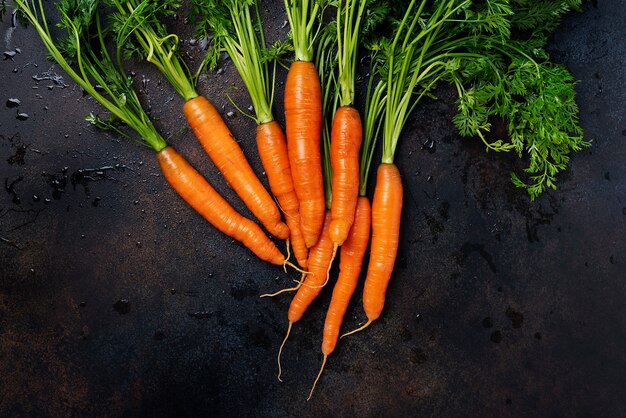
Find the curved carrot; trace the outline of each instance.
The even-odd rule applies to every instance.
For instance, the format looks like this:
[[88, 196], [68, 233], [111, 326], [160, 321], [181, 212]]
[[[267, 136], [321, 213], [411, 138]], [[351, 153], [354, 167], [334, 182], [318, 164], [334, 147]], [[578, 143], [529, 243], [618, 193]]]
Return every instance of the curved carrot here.
[[219, 113], [207, 99], [201, 96], [197, 96], [187, 101], [184, 105], [183, 110], [190, 126], [207, 153], [225, 178], [228, 183], [242, 199], [246, 205], [271, 234], [281, 239], [286, 239], [289, 235], [289, 229], [285, 223], [281, 221], [280, 211], [272, 198], [253, 171], [241, 149]]
[[362, 127], [359, 113], [353, 106], [340, 106], [335, 113], [332, 125], [330, 149], [330, 157], [332, 168], [332, 192], [330, 237], [335, 245], [341, 246], [347, 238], [355, 216], [359, 186], [359, 151], [362, 139]]
[[241, 242], [261, 259], [277, 265], [285, 264], [285, 258], [257, 224], [237, 213], [201, 175], [171, 146], [167, 146], [156, 154], [161, 168], [167, 180], [182, 198], [216, 228], [227, 235]]
[[324, 326], [322, 346], [322, 352], [326, 357], [334, 351], [337, 341], [341, 324], [349, 303], [358, 281], [365, 252], [369, 242], [371, 221], [371, 207], [368, 197], [360, 196], [357, 203], [354, 222], [347, 238], [341, 248], [339, 270], [339, 275], [333, 291]]
[[321, 232], [324, 221], [325, 208], [320, 149], [322, 114], [320, 79], [313, 63], [306, 61], [296, 61], [291, 64], [285, 85], [284, 102], [288, 151], [295, 190], [300, 204], [301, 226], [307, 248], [311, 248], [316, 243]]
[[290, 231], [289, 240], [299, 265], [303, 268], [307, 268], [308, 249], [305, 243], [300, 224], [299, 202], [294, 187], [285, 136], [281, 127], [275, 120], [257, 126], [256, 133], [257, 146], [262, 164], [266, 172], [271, 190], [285, 215], [285, 219]]
[[318, 295], [326, 283], [330, 266], [334, 251], [334, 246], [329, 236], [330, 212], [325, 212], [323, 227], [318, 241], [310, 250], [308, 261], [308, 273], [303, 283], [295, 288], [297, 292], [290, 305], [288, 312], [288, 319], [289, 323], [286, 335], [279, 349], [278, 356], [278, 378], [281, 382], [281, 375], [282, 371], [280, 358], [284, 346], [290, 334], [293, 324], [301, 319], [304, 313], [308, 307]]
[[398, 245], [403, 195], [403, 189], [400, 174], [396, 165], [392, 163], [381, 163], [377, 170], [377, 177], [372, 208], [372, 239], [369, 264], [363, 292], [363, 304], [368, 320], [368, 325], [379, 317], [384, 305], [386, 289], [392, 272], [397, 252]]

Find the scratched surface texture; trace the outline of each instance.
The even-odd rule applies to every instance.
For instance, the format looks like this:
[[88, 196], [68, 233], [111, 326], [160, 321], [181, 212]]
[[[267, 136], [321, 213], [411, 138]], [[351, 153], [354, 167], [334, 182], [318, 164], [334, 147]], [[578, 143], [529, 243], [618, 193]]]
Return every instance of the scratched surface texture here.
[[[626, 51], [624, 27], [626, 8], [621, 0], [587, 2], [582, 13], [569, 15], [549, 43], [553, 60], [566, 64], [576, 78], [582, 125], [594, 146], [574, 156], [569, 170], [559, 177], [559, 187], [532, 203], [509, 183], [508, 172], [520, 165], [514, 158], [485, 153], [478, 142], [459, 138], [450, 122], [454, 109], [453, 91], [441, 88], [438, 101], [426, 101], [411, 117], [396, 154], [406, 193], [399, 252], [383, 317], [365, 332], [340, 341], [311, 402], [305, 400], [321, 361], [321, 331], [331, 289], [326, 289], [293, 331], [283, 353], [284, 383], [276, 381], [276, 354], [287, 327], [288, 295], [265, 301], [257, 295], [286, 286], [295, 275], [256, 260], [244, 247], [217, 232], [189, 208], [164, 181], [151, 151], [88, 126], [83, 116], [101, 109], [50, 62], [33, 30], [13, 27], [9, 18], [0, 25], [3, 58], [0, 69], [0, 416], [441, 416], [623, 416], [626, 396]], [[182, 101], [152, 68], [139, 62], [131, 67], [142, 99], [164, 135], [243, 213], [249, 214], [216, 171], [187, 127], [181, 111]], [[250, 105], [232, 64], [224, 62], [220, 71], [201, 78], [198, 89], [219, 107], [259, 175], [262, 171], [254, 144], [254, 124], [229, 103], [226, 92], [245, 109]], [[195, 67], [203, 51], [181, 16], [170, 26], [181, 35], [185, 57]], [[263, 8], [272, 40], [286, 36], [282, 2], [266, 2]], [[344, 324], [347, 330], [357, 326], [363, 319], [359, 287]], [[280, 72], [275, 114], [280, 115], [284, 72]]]

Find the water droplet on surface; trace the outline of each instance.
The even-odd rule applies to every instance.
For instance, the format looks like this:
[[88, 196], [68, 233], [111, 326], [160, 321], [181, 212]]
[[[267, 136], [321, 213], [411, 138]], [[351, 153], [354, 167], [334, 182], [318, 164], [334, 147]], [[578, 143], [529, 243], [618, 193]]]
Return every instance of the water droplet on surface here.
[[130, 304], [129, 300], [125, 299], [121, 299], [116, 302], [113, 305], [114, 310], [120, 314], [120, 315], [124, 315], [130, 312]]
[[234, 111], [230, 111], [226, 113], [226, 117], [229, 119], [233, 119], [237, 116], [236, 115]]
[[30, 116], [26, 113], [20, 112], [22, 113], [18, 113], [16, 117], [18, 120], [23, 121], [27, 120], [29, 117]]
[[6, 106], [9, 108], [13, 108], [18, 107], [21, 105], [21, 101], [19, 99], [15, 98], [9, 98], [6, 103]]
[[38, 195], [34, 195], [33, 194], [32, 199], [35, 202], [39, 202], [41, 200], [39, 196]]
[[170, 290], [170, 294], [174, 295], [177, 292], [175, 288], [171, 288]]

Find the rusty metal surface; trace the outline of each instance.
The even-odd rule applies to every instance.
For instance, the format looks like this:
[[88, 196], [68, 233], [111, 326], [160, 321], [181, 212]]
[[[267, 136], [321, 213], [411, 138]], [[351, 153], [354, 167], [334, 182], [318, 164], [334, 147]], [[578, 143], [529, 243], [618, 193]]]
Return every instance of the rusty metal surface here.
[[[0, 178], [4, 186], [0, 194], [0, 416], [622, 416], [626, 397], [626, 258], [626, 107], [625, 8], [615, 1], [586, 2], [583, 13], [569, 16], [550, 43], [553, 59], [567, 65], [577, 79], [582, 125], [594, 146], [574, 156], [570, 170], [559, 178], [559, 188], [532, 203], [509, 183], [507, 173], [518, 164], [514, 159], [485, 153], [478, 143], [458, 138], [451, 125], [453, 95], [443, 88], [438, 102], [426, 102], [412, 117], [397, 153], [406, 192], [400, 250], [383, 317], [365, 332], [340, 341], [311, 402], [305, 400], [320, 363], [321, 332], [330, 289], [325, 290], [293, 332], [283, 354], [284, 383], [277, 382], [275, 357], [286, 328], [289, 297], [261, 300], [258, 294], [285, 286], [295, 276], [257, 260], [239, 244], [215, 231], [179, 199], [160, 175], [151, 151], [86, 126], [84, 114], [101, 109], [48, 61], [33, 31], [12, 27], [8, 18], [0, 26], [4, 51], [18, 51], [0, 62]], [[249, 214], [220, 177], [184, 123], [180, 99], [148, 65], [137, 64], [135, 78], [158, 126], [178, 149], [242, 212]], [[258, 173], [262, 172], [254, 145], [254, 123], [237, 112], [224, 96], [228, 87], [241, 85], [232, 65], [226, 64], [221, 72], [203, 78], [198, 89], [226, 112], [235, 112], [228, 122]], [[263, 13], [272, 18], [271, 37], [285, 37], [281, 2], [269, 2]], [[344, 326], [351, 330], [363, 319], [358, 289]], [[194, 63], [203, 51], [197, 43], [187, 41], [183, 48]], [[173, 24], [184, 39], [191, 39], [191, 31], [181, 19]], [[243, 89], [230, 91], [235, 101], [249, 106]]]

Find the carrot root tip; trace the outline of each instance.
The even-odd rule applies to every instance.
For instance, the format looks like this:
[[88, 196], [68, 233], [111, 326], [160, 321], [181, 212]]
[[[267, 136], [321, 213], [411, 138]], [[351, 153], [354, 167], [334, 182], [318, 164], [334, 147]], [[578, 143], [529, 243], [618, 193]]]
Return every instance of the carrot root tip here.
[[299, 290], [303, 283], [305, 274], [303, 273], [300, 279], [300, 280], [293, 279], [294, 282], [297, 283], [297, 286], [289, 288], [285, 288], [273, 293], [268, 293], [260, 295], [260, 298], [269, 297], [273, 297], [286, 292], [295, 291]]
[[283, 348], [290, 334], [292, 328], [293, 322], [289, 322], [289, 325], [285, 337], [280, 346], [277, 358], [278, 368], [278, 379], [281, 383], [283, 381], [281, 377], [282, 372], [281, 361], [281, 356]]
[[325, 353], [324, 355], [321, 367], [319, 371], [311, 389], [308, 397], [307, 400], [308, 401], [311, 399], [316, 386], [321, 376], [325, 365], [327, 360], [327, 356]]
[[354, 330], [343, 334], [340, 338], [343, 338], [347, 336], [361, 331], [368, 327], [373, 322], [372, 320], [368, 320], [365, 324], [358, 328]]

